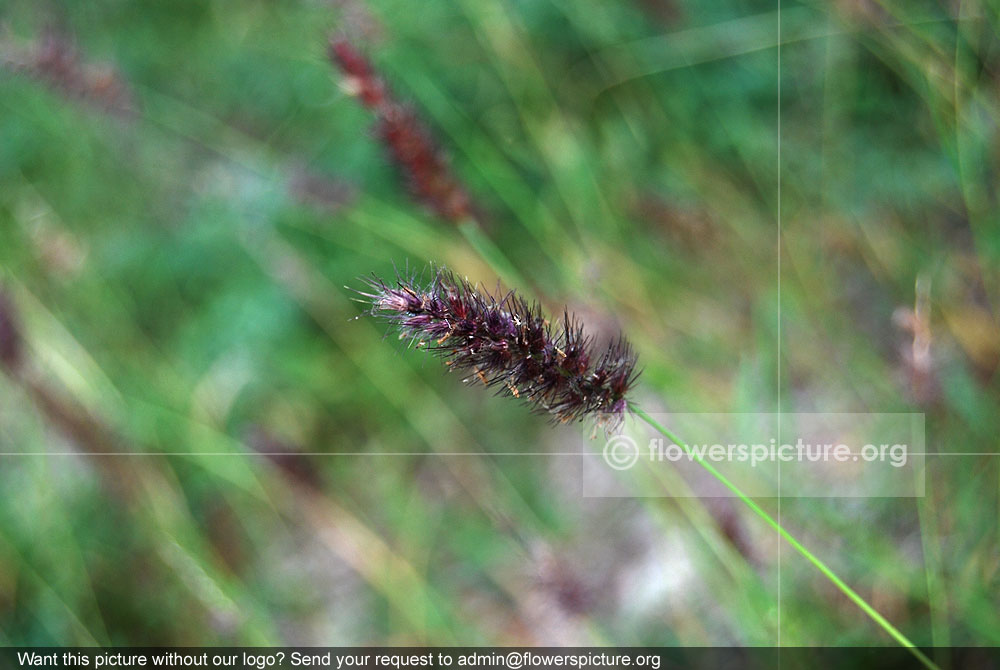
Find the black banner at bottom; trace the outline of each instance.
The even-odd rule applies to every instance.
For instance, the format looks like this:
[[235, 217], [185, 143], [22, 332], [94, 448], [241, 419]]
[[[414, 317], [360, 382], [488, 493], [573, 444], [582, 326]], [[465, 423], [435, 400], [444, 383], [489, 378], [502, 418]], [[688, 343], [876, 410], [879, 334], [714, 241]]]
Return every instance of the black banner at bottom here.
[[388, 670], [420, 668], [466, 668], [520, 670], [540, 668], [613, 669], [622, 668], [649, 668], [655, 670], [690, 668], [735, 669], [740, 668], [820, 670], [826, 668], [924, 668], [946, 670], [957, 668], [1000, 668], [1000, 647], [939, 648], [914, 650], [897, 647], [831, 648], [765, 647], [647, 648], [625, 647], [530, 647], [320, 647], [106, 648], [0, 647], [0, 659], [4, 668], [20, 670], [32, 668], [61, 668], [94, 670], [171, 669], [220, 670], [286, 670], [291, 669], [346, 670], [354, 668], [378, 668]]

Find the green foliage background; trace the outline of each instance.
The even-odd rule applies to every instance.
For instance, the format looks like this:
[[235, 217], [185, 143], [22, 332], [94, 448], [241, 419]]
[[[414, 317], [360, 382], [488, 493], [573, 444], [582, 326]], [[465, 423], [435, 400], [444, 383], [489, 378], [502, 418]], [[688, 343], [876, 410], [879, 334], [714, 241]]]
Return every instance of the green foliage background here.
[[[604, 337], [621, 328], [636, 345], [644, 371], [636, 401], [652, 412], [926, 412], [928, 451], [984, 454], [929, 458], [924, 498], [784, 499], [781, 520], [916, 644], [1000, 645], [998, 396], [1000, 251], [997, 187], [1000, 162], [1000, 16], [995, 2], [830, 2], [604, 2], [464, 0], [453, 2], [104, 2], [1, 2], [0, 97], [0, 273], [24, 333], [24, 369], [0, 380], [0, 642], [7, 644], [440, 644], [879, 645], [892, 640], [734, 501], [580, 498], [576, 452], [586, 428], [550, 425], [514, 402], [500, 400], [391, 338], [351, 300], [359, 276], [440, 262], [491, 287], [498, 278], [557, 311], [567, 304]], [[372, 115], [342, 90], [324, 52], [329, 32], [339, 30], [368, 53], [399, 99], [413, 103], [485, 215], [482, 227], [439, 220], [414, 201], [372, 132]], [[81, 61], [115, 68], [131, 97], [130, 113], [110, 113], [97, 98], [10, 66], [11, 54], [43, 40], [47, 30], [74, 42]], [[931, 337], [929, 366], [914, 361], [914, 326]], [[255, 451], [324, 453], [274, 460]]]

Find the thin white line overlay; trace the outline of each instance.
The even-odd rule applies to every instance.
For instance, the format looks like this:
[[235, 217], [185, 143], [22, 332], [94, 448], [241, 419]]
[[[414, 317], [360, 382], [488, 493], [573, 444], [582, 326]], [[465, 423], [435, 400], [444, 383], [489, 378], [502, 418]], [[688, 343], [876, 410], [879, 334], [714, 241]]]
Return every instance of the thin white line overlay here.
[[[85, 457], [96, 456], [122, 456], [126, 457], [149, 456], [178, 456], [249, 457], [253, 456], [274, 457], [347, 457], [432, 456], [466, 457], [481, 456], [514, 457], [518, 456], [545, 457], [581, 456], [602, 457], [600, 452], [259, 452], [255, 451], [235, 452], [102, 452], [69, 451], [65, 452], [0, 452], [0, 457], [33, 456], [81, 456]], [[909, 452], [907, 456], [942, 457], [999, 457], [1000, 452]], [[861, 452], [851, 452], [845, 455], [861, 455]]]

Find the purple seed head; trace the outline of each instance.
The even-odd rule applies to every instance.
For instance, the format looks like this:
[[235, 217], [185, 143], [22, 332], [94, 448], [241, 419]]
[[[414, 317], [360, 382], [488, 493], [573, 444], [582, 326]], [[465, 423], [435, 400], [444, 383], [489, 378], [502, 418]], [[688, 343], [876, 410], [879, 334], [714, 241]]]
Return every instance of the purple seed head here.
[[584, 334], [581, 324], [567, 313], [554, 325], [544, 318], [538, 304], [529, 303], [513, 292], [492, 294], [442, 268], [426, 286], [412, 277], [399, 277], [392, 285], [375, 276], [366, 281], [369, 290], [361, 293], [371, 304], [370, 314], [384, 318], [399, 331], [400, 336], [443, 357], [450, 368], [473, 373], [465, 381], [479, 381], [497, 388], [500, 395], [513, 396], [563, 423], [601, 415], [607, 431], [618, 428], [627, 408], [627, 394], [638, 377], [636, 358], [628, 342], [621, 336], [595, 358], [591, 338]]
[[405, 178], [415, 198], [445, 220], [457, 223], [470, 219], [480, 219], [479, 212], [466, 189], [453, 172], [445, 155], [434, 140], [431, 133], [415, 110], [396, 99], [388, 86], [362, 52], [342, 35], [331, 36], [329, 47], [329, 58], [345, 77], [345, 87], [357, 97], [377, 117], [376, 134]]

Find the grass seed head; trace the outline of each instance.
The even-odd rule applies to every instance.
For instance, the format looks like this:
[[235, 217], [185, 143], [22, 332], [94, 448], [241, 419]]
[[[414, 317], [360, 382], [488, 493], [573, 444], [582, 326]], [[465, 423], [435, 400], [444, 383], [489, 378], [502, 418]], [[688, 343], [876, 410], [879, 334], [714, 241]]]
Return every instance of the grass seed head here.
[[445, 358], [449, 369], [471, 372], [466, 381], [480, 381], [497, 389], [498, 394], [514, 397], [563, 423], [599, 416], [608, 431], [618, 428], [627, 408], [627, 395], [637, 378], [636, 357], [626, 339], [620, 336], [595, 356], [593, 343], [578, 321], [566, 312], [554, 325], [545, 319], [538, 304], [530, 303], [513, 292], [491, 294], [441, 268], [425, 286], [412, 277], [398, 277], [393, 284], [374, 276], [366, 281], [369, 289], [360, 293], [371, 303], [370, 313], [385, 319], [406, 339]]

